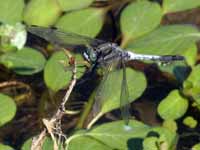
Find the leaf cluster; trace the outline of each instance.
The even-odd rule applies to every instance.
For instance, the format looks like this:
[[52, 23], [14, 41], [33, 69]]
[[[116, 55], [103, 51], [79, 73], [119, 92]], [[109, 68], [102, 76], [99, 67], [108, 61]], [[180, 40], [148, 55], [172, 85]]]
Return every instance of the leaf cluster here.
[[[172, 74], [179, 80], [172, 80], [183, 87], [171, 90], [159, 103], [156, 109], [157, 113], [162, 119], [159, 126], [151, 126], [146, 124], [142, 121], [130, 120], [130, 125], [131, 129], [124, 128], [123, 121], [115, 121], [108, 123], [94, 125], [88, 130], [83, 129], [87, 116], [88, 108], [92, 107], [91, 100], [94, 97], [95, 89], [89, 98], [89, 102], [84, 106], [78, 123], [74, 124], [75, 132], [67, 131], [66, 149], [75, 150], [91, 150], [132, 149], [158, 150], [161, 149], [176, 149], [179, 133], [178, 131], [183, 124], [176, 122], [182, 120], [186, 127], [196, 129], [198, 123], [193, 114], [188, 115], [186, 113], [196, 111], [199, 115], [200, 107], [200, 66], [198, 63], [198, 58], [196, 42], [200, 40], [200, 33], [196, 26], [191, 25], [175, 24], [171, 25], [163, 24], [164, 16], [174, 13], [181, 12], [196, 8], [200, 6], [200, 0], [163, 0], [161, 4], [146, 0], [118, 0], [114, 1], [110, 0], [102, 2], [91, 0], [31, 0], [27, 1], [21, 0], [0, 0], [0, 20], [3, 24], [0, 27], [0, 35], [1, 39], [0, 48], [0, 62], [3, 67], [0, 86], [1, 90], [0, 99], [0, 132], [3, 132], [3, 129], [9, 121], [11, 123], [18, 109], [22, 108], [28, 104], [33, 104], [32, 99], [38, 103], [37, 112], [42, 119], [46, 110], [50, 114], [52, 108], [55, 103], [60, 103], [56, 100], [58, 92], [67, 87], [70, 82], [72, 74], [70, 67], [70, 58], [66, 53], [62, 51], [51, 53], [52, 46], [43, 47], [32, 44], [27, 44], [21, 49], [16, 49], [22, 46], [25, 35], [24, 30], [20, 28], [19, 45], [16, 45], [13, 41], [13, 30], [5, 31], [3, 25], [8, 24], [16, 28], [18, 23], [48, 27], [56, 27], [61, 30], [68, 31], [88, 36], [93, 38], [100, 37], [105, 33], [107, 27], [112, 31], [117, 30], [115, 38], [121, 47], [134, 53], [158, 55], [183, 55], [186, 59], [187, 65], [176, 63], [167, 68], [159, 67], [159, 70]], [[122, 72], [119, 72], [118, 79], [112, 78], [113, 74], [109, 74], [109, 79], [106, 84], [109, 88], [103, 91], [108, 94], [99, 113], [95, 116], [91, 122], [95, 122], [100, 119], [103, 115], [119, 108], [120, 87], [120, 81], [122, 77]], [[128, 67], [127, 72], [127, 78], [131, 101], [132, 102], [145, 94], [145, 89], [150, 88], [144, 73]], [[31, 77], [35, 78], [36, 74], [41, 76], [39, 81], [46, 85], [37, 90], [38, 86], [31, 87], [34, 81], [30, 84], [17, 80], [18, 76], [24, 79]], [[86, 62], [81, 55], [76, 53], [70, 52], [80, 64], [84, 66]], [[52, 140], [47, 138], [43, 146], [43, 150], [52, 149]], [[79, 67], [77, 77], [81, 80], [87, 68]], [[27, 90], [27, 93], [12, 93], [12, 88], [17, 89], [22, 88]], [[30, 140], [27, 140], [22, 147], [23, 150], [30, 149]], [[9, 146], [0, 144], [0, 150], [13, 149]], [[194, 143], [197, 145], [189, 145], [194, 149], [198, 149], [199, 143]], [[41, 48], [47, 54], [47, 58], [41, 51]], [[16, 83], [10, 83], [9, 81], [13, 80], [13, 75]], [[191, 70], [189, 74], [187, 70], [189, 66]], [[2, 141], [4, 137], [0, 135], [0, 141]], [[9, 84], [14, 87], [9, 87]], [[45, 109], [48, 107], [50, 110]]]

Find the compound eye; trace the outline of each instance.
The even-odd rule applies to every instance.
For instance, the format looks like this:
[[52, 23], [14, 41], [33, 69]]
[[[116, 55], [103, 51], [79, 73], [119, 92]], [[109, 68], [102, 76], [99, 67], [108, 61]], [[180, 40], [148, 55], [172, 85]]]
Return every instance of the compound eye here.
[[84, 58], [88, 61], [90, 61], [88, 54], [85, 52], [83, 54]]
[[96, 53], [92, 52], [91, 54], [90, 52], [90, 58], [92, 62], [96, 61], [97, 58]]
[[97, 58], [95, 51], [92, 49], [88, 48], [83, 54], [86, 60], [90, 62], [95, 62]]

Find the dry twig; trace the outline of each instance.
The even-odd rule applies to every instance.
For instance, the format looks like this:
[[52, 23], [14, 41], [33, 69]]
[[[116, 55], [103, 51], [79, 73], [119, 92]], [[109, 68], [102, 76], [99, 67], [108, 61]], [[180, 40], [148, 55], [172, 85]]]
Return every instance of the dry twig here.
[[[61, 126], [61, 120], [63, 116], [65, 113], [65, 105], [68, 100], [71, 93], [76, 83], [76, 62], [74, 61], [72, 73], [72, 79], [70, 83], [69, 87], [60, 105], [60, 106], [55, 114], [52, 118], [48, 120], [49, 119], [43, 119], [43, 122], [46, 127], [40, 134], [40, 135], [35, 138], [34, 139], [32, 142], [31, 150], [41, 150], [42, 146], [42, 144], [44, 141], [46, 134], [47, 136], [47, 131], [50, 134], [52, 139], [54, 143], [54, 150], [58, 150], [58, 146], [60, 141], [61, 141], [61, 137], [63, 137], [65, 138], [64, 134], [62, 133]], [[58, 136], [58, 141], [57, 138], [55, 136], [56, 133]]]

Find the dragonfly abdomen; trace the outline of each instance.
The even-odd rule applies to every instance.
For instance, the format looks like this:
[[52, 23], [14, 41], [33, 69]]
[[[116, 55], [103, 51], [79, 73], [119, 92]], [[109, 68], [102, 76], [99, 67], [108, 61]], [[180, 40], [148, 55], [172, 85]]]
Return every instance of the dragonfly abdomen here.
[[174, 55], [161, 55], [163, 56], [156, 55], [152, 55], [138, 54], [131, 52], [128, 51], [129, 57], [130, 55], [130, 60], [147, 60], [156, 61], [167, 62], [174, 61], [178, 61], [182, 60], [181, 61], [185, 60], [184, 56]]
[[160, 60], [163, 61], [174, 61], [182, 60], [186, 59], [182, 56], [178, 55], [163, 55], [165, 56], [160, 56]]

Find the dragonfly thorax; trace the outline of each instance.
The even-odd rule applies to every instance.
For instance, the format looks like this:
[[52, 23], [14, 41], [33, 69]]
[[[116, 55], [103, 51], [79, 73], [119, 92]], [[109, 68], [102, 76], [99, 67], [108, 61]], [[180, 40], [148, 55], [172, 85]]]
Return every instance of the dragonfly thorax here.
[[97, 63], [101, 66], [106, 66], [114, 62], [118, 62], [121, 63], [123, 58], [124, 61], [128, 60], [127, 56], [128, 57], [129, 57], [128, 53], [127, 53], [120, 48], [117, 44], [113, 43], [105, 43], [100, 45], [99, 44], [97, 51]]
[[88, 61], [94, 64], [97, 64], [101, 66], [104, 65], [109, 64], [110, 62], [120, 58], [120, 57], [122, 53], [122, 51], [117, 49], [118, 46], [114, 43], [104, 43], [99, 45], [95, 48], [94, 48], [87, 46], [83, 54], [84, 58]]

